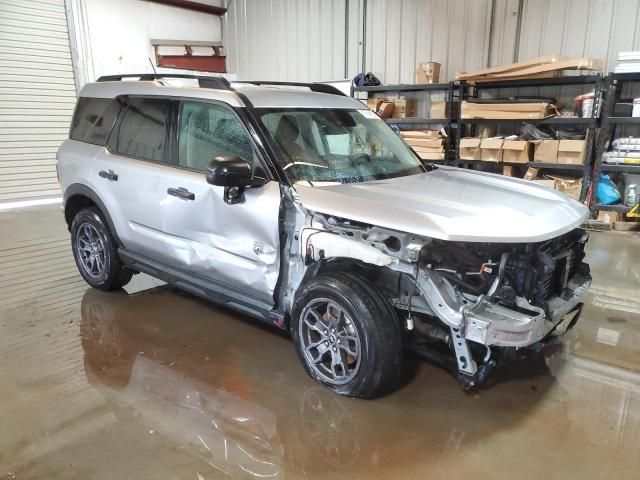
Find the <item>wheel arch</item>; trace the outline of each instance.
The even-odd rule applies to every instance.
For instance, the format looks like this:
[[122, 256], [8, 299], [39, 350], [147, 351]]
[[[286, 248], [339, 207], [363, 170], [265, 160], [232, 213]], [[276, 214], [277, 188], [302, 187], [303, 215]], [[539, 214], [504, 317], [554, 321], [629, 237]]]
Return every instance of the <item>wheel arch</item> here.
[[117, 231], [110, 215], [106, 207], [96, 192], [85, 185], [76, 183], [69, 186], [65, 191], [63, 198], [64, 212], [65, 220], [70, 230], [73, 219], [78, 212], [84, 208], [95, 206], [99, 209], [119, 247], [124, 246], [118, 235]]
[[[389, 280], [398, 274], [387, 267], [367, 263], [361, 260], [347, 257], [334, 257], [324, 261], [316, 262], [306, 270], [295, 293], [291, 309], [286, 316], [286, 329], [290, 332], [291, 322], [291, 317], [294, 312], [295, 298], [303, 294], [305, 286], [311, 279], [319, 275], [344, 272], [354, 274], [376, 287], [382, 295], [383, 299], [391, 305], [389, 301], [389, 297], [391, 293], [390, 289]], [[396, 287], [398, 282], [393, 282]]]

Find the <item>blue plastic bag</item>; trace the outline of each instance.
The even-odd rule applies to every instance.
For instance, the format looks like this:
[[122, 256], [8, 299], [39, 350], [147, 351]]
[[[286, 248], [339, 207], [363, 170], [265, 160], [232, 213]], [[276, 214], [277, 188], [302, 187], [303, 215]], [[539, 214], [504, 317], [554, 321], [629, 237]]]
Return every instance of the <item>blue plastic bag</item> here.
[[610, 205], [615, 203], [619, 201], [621, 197], [620, 193], [616, 186], [609, 176], [603, 173], [600, 174], [599, 182], [597, 188], [597, 197], [598, 203], [605, 205]]

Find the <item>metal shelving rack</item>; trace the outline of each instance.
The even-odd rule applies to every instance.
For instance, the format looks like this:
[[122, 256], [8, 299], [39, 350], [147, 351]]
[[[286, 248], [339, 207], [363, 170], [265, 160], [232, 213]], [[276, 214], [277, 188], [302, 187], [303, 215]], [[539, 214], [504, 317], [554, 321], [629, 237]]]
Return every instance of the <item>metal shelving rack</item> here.
[[[581, 171], [583, 175], [583, 184], [580, 198], [584, 202], [591, 182], [595, 153], [595, 131], [599, 124], [599, 119], [597, 115], [602, 92], [603, 78], [601, 74], [593, 74], [591, 75], [580, 75], [543, 79], [519, 80], [510, 80], [470, 84], [466, 82], [460, 82], [461, 96], [463, 100], [470, 98], [478, 98], [481, 91], [503, 89], [542, 87], [550, 87], [573, 86], [579, 85], [592, 86], [595, 94], [592, 116], [588, 118], [554, 117], [543, 119], [460, 119], [458, 131], [460, 138], [470, 135], [476, 135], [477, 124], [494, 125], [520, 125], [524, 123], [528, 123], [541, 126], [545, 125], [552, 126], [579, 127], [586, 129], [587, 150], [584, 165], [543, 163], [531, 162], [518, 164], [475, 161], [456, 160], [458, 165], [471, 166], [475, 164], [520, 165], [542, 169], [550, 169], [571, 172]], [[460, 157], [456, 146], [456, 158]]]
[[453, 82], [445, 82], [447, 83], [423, 84], [402, 84], [361, 87], [351, 86], [351, 96], [355, 98], [355, 92], [365, 92], [369, 95], [379, 93], [394, 93], [398, 94], [406, 92], [415, 92], [419, 93], [428, 92], [445, 92], [445, 118], [409, 117], [411, 118], [390, 118], [385, 120], [388, 124], [400, 127], [404, 126], [416, 127], [427, 126], [440, 126], [444, 127], [447, 133], [447, 137], [445, 141], [445, 161], [429, 160], [429, 162], [437, 163], [440, 162], [447, 163], [451, 163], [455, 162], [458, 142], [457, 121], [456, 111], [454, 107], [455, 102], [460, 100], [459, 86]]
[[623, 204], [609, 205], [598, 204], [596, 196], [597, 183], [601, 172], [634, 173], [640, 174], [640, 165], [630, 165], [608, 164], [602, 163], [602, 157], [610, 142], [614, 138], [617, 125], [640, 125], [640, 117], [616, 117], [612, 115], [616, 104], [620, 99], [624, 83], [640, 82], [640, 72], [638, 73], [611, 73], [605, 78], [604, 85], [605, 98], [603, 112], [601, 118], [601, 129], [598, 141], [596, 159], [593, 170], [593, 201], [591, 205], [592, 213], [601, 210], [626, 213], [632, 208]]

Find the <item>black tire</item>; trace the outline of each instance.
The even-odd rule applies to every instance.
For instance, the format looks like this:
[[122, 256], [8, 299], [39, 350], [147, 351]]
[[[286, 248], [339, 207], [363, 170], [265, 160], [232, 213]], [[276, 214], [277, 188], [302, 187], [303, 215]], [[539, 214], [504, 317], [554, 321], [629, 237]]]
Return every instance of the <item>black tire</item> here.
[[[74, 218], [71, 227], [71, 238], [73, 254], [78, 270], [87, 283], [93, 287], [105, 291], [110, 291], [119, 289], [130, 281], [134, 272], [123, 265], [117, 251], [117, 244], [106, 223], [100, 211], [94, 207], [81, 210]], [[99, 252], [104, 252], [102, 267], [92, 272], [83, 261], [79, 245], [87, 243], [79, 239], [83, 237], [85, 230], [95, 234], [96, 242]]]
[[[304, 285], [297, 296], [292, 313], [291, 329], [297, 352], [307, 372], [311, 377], [340, 394], [347, 396], [366, 399], [378, 397], [393, 390], [401, 376], [403, 357], [403, 347], [401, 326], [393, 308], [374, 285], [355, 274], [344, 272], [335, 272], [317, 276]], [[311, 365], [312, 360], [304, 350], [312, 341], [307, 336], [316, 331], [303, 324], [307, 311], [326, 299], [334, 302], [347, 314], [342, 317], [351, 320], [359, 336], [360, 347], [357, 366], [353, 368], [352, 377], [347, 383], [337, 384]], [[318, 359], [325, 354], [317, 354]], [[342, 377], [347, 380], [349, 375]], [[321, 340], [327, 337], [319, 336]]]

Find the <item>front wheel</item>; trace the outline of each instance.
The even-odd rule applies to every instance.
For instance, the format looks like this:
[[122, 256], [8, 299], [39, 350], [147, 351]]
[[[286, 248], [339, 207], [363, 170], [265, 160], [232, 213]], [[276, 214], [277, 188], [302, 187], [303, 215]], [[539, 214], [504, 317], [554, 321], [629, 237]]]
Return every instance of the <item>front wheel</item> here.
[[117, 245], [100, 212], [95, 208], [87, 208], [80, 211], [74, 218], [71, 226], [72, 248], [77, 267], [86, 282], [93, 287], [105, 291], [116, 290], [127, 284], [134, 272], [123, 265], [117, 253]]
[[298, 354], [308, 374], [331, 389], [343, 395], [361, 398], [372, 398], [380, 396], [393, 388], [400, 374], [403, 353], [401, 328], [397, 317], [391, 306], [374, 285], [354, 274], [339, 272], [317, 276], [303, 286], [296, 300], [292, 314], [292, 333]]

